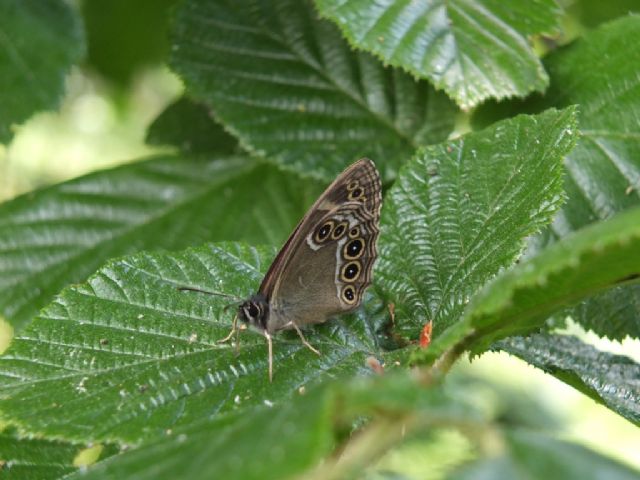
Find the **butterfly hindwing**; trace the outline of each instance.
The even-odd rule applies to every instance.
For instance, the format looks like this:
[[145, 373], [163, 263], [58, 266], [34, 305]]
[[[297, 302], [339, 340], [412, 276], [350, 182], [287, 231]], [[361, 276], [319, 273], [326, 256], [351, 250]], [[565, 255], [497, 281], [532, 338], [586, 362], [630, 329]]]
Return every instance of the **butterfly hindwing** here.
[[377, 254], [376, 247], [381, 199], [380, 178], [372, 161], [363, 158], [343, 172], [323, 193], [302, 220], [277, 257], [264, 280], [259, 293], [269, 301], [268, 331], [274, 332], [294, 322], [298, 326], [322, 322], [331, 315], [352, 310], [360, 305], [365, 289], [370, 285], [373, 266]]

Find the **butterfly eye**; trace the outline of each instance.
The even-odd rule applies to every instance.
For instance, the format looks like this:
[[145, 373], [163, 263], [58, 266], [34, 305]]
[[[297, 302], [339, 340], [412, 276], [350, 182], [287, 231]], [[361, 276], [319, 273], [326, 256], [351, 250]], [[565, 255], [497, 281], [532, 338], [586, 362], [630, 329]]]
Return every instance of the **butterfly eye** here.
[[316, 232], [315, 237], [316, 242], [320, 243], [322, 242], [328, 237], [332, 230], [334, 226], [334, 222], [331, 220], [329, 220]]
[[354, 239], [345, 245], [343, 251], [343, 257], [348, 260], [358, 259], [362, 254], [364, 246], [364, 241], [361, 239]]
[[342, 237], [347, 228], [347, 223], [345, 222], [341, 222], [341, 223], [337, 225], [332, 234], [332, 239], [336, 240]]
[[259, 315], [260, 311], [258, 307], [254, 303], [250, 303], [247, 310], [248, 310], [248, 313], [251, 318], [255, 318]]
[[347, 282], [351, 282], [355, 281], [358, 277], [360, 272], [360, 266], [359, 262], [355, 261], [356, 262], [351, 262], [345, 265], [342, 270], [341, 275], [342, 280]]
[[350, 284], [343, 289], [342, 293], [342, 297], [345, 302], [349, 304], [351, 304], [355, 303], [356, 297], [355, 293], [355, 289]]

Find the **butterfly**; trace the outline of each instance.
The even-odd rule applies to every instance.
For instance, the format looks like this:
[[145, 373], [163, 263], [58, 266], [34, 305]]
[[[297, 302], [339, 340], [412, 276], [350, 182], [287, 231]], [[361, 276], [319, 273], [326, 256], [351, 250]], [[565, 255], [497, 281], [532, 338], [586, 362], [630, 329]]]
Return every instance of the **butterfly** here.
[[[310, 208], [294, 230], [271, 264], [257, 292], [240, 304], [229, 335], [219, 342], [228, 341], [238, 330], [238, 320], [264, 336], [268, 344], [269, 380], [273, 380], [273, 335], [283, 330], [294, 329], [305, 346], [314, 352], [320, 354], [304, 337], [301, 327], [325, 322], [332, 316], [352, 311], [360, 305], [366, 288], [371, 284], [373, 266], [377, 256], [377, 244], [381, 203], [381, 183], [379, 174], [373, 161], [363, 158], [352, 164], [333, 181]], [[203, 291], [191, 288], [181, 288], [185, 290]]]

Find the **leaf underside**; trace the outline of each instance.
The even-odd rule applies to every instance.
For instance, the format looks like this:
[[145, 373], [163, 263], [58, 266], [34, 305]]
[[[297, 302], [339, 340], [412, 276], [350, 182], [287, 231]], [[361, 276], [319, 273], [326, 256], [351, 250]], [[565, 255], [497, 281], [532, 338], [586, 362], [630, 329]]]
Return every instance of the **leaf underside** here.
[[526, 338], [515, 337], [497, 342], [496, 347], [520, 358], [530, 364], [560, 379], [639, 426], [640, 424], [640, 366], [628, 357], [602, 352], [573, 336], [546, 334], [538, 334]]

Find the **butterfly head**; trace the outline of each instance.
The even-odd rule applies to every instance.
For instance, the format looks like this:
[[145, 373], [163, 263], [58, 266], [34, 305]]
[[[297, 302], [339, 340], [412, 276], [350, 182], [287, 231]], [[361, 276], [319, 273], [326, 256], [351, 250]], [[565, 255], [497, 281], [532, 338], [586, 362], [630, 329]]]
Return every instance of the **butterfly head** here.
[[238, 317], [241, 321], [258, 330], [263, 331], [267, 329], [267, 323], [269, 311], [269, 306], [268, 302], [264, 296], [260, 294], [256, 294], [244, 302], [239, 306]]

